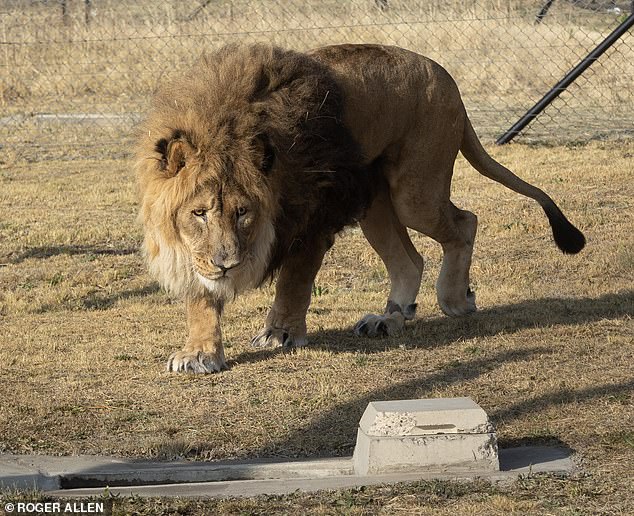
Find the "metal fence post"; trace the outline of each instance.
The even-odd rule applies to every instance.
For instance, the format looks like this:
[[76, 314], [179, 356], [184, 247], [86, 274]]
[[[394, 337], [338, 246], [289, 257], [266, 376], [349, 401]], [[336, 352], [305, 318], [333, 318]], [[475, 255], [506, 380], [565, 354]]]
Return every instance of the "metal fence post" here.
[[630, 14], [624, 21], [593, 50], [577, 65], [570, 71], [558, 83], [506, 132], [496, 140], [496, 144], [500, 145], [508, 143], [556, 98], [570, 85], [593, 63], [609, 48], [628, 30], [634, 25], [634, 14]]

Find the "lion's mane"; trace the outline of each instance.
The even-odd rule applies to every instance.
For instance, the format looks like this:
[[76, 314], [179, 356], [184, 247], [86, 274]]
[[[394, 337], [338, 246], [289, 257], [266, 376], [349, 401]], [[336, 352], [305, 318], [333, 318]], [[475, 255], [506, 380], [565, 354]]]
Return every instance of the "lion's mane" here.
[[[203, 288], [194, 278], [189, 254], [179, 236], [176, 214], [179, 207], [218, 167], [187, 169], [173, 176], [166, 168], [166, 149], [169, 141], [181, 137], [209, 161], [231, 162], [225, 180], [246, 192], [261, 207], [274, 238], [270, 249], [257, 251], [266, 254], [266, 266], [252, 287], [272, 276], [288, 254], [321, 238], [329, 239], [346, 225], [362, 217], [372, 198], [378, 163], [368, 163], [343, 122], [345, 99], [332, 71], [311, 56], [262, 44], [248, 46], [232, 45], [205, 55], [192, 67], [161, 87], [152, 102], [149, 114], [139, 130], [136, 167], [141, 196], [140, 218], [145, 230], [144, 250], [152, 273], [166, 289], [176, 295]], [[272, 152], [270, 169], [258, 170], [243, 165], [252, 158], [257, 140]]]

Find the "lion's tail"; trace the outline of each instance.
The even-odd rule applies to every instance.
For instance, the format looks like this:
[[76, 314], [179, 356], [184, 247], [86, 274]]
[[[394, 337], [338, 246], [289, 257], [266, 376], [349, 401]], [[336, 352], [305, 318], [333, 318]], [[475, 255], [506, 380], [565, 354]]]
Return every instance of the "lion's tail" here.
[[555, 243], [564, 253], [575, 254], [582, 250], [585, 245], [585, 237], [575, 226], [570, 223], [552, 199], [540, 189], [522, 180], [508, 169], [493, 159], [484, 149], [467, 117], [465, 123], [464, 135], [460, 151], [475, 169], [483, 175], [497, 182], [518, 193], [536, 200], [544, 210], [551, 226]]

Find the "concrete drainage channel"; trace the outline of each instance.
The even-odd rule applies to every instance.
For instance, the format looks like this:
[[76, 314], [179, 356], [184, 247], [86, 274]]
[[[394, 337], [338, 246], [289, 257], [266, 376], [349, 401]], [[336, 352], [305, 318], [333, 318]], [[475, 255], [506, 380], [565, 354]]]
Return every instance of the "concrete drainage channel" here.
[[124, 495], [202, 497], [227, 496], [249, 496], [345, 488], [365, 485], [436, 479], [463, 480], [479, 478], [492, 481], [511, 481], [519, 476], [543, 472], [567, 474], [574, 470], [569, 449], [544, 447], [523, 447], [498, 450], [494, 430], [485, 412], [470, 398], [407, 400], [370, 403], [360, 421], [355, 449], [353, 457], [289, 461], [233, 461], [209, 463], [195, 462], [145, 462], [98, 457], [61, 457], [0, 455], [0, 488], [40, 489], [50, 495], [67, 497], [98, 496], [108, 487], [109, 492]]

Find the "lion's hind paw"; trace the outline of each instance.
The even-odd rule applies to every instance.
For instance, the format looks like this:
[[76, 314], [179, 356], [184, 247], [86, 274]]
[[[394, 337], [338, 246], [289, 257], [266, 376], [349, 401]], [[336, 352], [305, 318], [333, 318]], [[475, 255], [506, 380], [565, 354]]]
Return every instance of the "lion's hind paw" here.
[[456, 317], [466, 315], [477, 311], [475, 292], [468, 288], [465, 295], [457, 296], [454, 298], [443, 299], [439, 296], [438, 301], [441, 309], [447, 316]]
[[202, 374], [219, 372], [223, 369], [227, 369], [227, 366], [223, 358], [211, 353], [207, 353], [200, 351], [178, 351], [171, 354], [167, 363], [167, 371], [172, 372], [188, 372]]
[[369, 314], [365, 316], [355, 325], [354, 330], [355, 335], [360, 336], [374, 337], [381, 336], [391, 336], [400, 332], [405, 327], [405, 319], [402, 313], [398, 312], [380, 315]]

